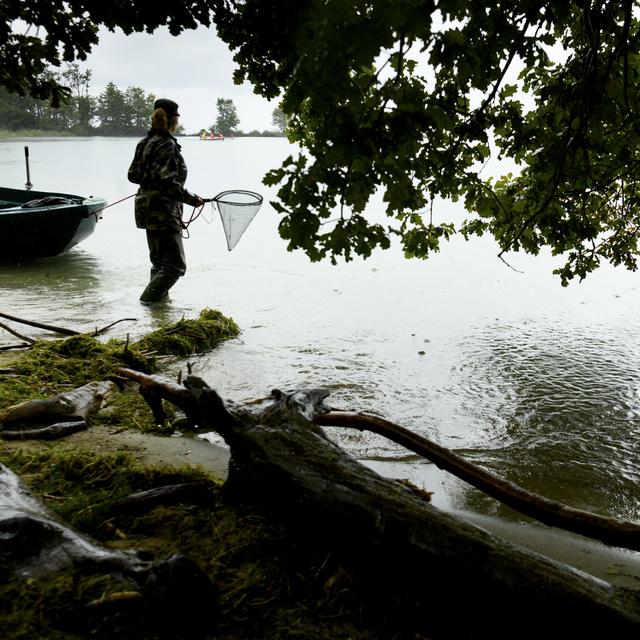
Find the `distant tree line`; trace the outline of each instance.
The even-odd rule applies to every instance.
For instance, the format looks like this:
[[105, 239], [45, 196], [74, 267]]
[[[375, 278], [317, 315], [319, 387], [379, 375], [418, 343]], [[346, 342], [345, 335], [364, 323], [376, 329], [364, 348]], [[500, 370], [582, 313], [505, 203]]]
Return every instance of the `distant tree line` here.
[[124, 90], [119, 89], [114, 83], [109, 83], [99, 95], [95, 96], [90, 95], [89, 90], [91, 70], [81, 71], [78, 64], [68, 64], [66, 70], [60, 73], [49, 71], [51, 78], [61, 82], [71, 90], [70, 97], [57, 108], [52, 107], [49, 103], [26, 96], [21, 96], [8, 92], [5, 88], [0, 88], [0, 121], [2, 128], [10, 131], [27, 130], [35, 130], [57, 132], [66, 132], [77, 135], [102, 135], [125, 136], [144, 135], [148, 128], [155, 96], [138, 87], [129, 87]]
[[[97, 97], [90, 94], [91, 70], [82, 71], [77, 63], [70, 63], [63, 72], [48, 71], [50, 79], [69, 88], [69, 96], [55, 108], [48, 102], [28, 96], [17, 95], [0, 86], [0, 128], [11, 131], [36, 131], [77, 135], [142, 136], [148, 129], [155, 96], [139, 87], [131, 86], [122, 91], [111, 81]], [[246, 133], [238, 129], [240, 122], [233, 100], [219, 97], [216, 103], [218, 117], [208, 130], [212, 133], [221, 133], [225, 136], [267, 136], [285, 134], [286, 118], [280, 108], [273, 110], [273, 121], [274, 131], [253, 131]], [[177, 133], [185, 133], [181, 125]]]

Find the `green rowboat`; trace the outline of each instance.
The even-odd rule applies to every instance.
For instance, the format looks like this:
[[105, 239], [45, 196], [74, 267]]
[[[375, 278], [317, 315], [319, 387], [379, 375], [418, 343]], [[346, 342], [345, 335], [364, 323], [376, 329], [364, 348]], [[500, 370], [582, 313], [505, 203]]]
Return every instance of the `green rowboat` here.
[[98, 221], [101, 217], [100, 213], [107, 205], [107, 201], [101, 198], [85, 197], [62, 193], [0, 188], [0, 260], [11, 260], [38, 257], [56, 256], [67, 251], [92, 234]]

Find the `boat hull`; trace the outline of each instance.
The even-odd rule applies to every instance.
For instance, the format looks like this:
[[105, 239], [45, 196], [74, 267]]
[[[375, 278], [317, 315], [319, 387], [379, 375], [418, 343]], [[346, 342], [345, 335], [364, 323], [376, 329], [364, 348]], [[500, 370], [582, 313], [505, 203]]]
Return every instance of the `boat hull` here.
[[[46, 257], [59, 255], [64, 253], [92, 234], [100, 217], [100, 213], [107, 205], [106, 199], [98, 198], [85, 198], [68, 194], [8, 189], [0, 188], [0, 260], [11, 260], [35, 257]], [[22, 205], [28, 202], [52, 197], [74, 199], [78, 203], [70, 203], [38, 206], [25, 208]]]

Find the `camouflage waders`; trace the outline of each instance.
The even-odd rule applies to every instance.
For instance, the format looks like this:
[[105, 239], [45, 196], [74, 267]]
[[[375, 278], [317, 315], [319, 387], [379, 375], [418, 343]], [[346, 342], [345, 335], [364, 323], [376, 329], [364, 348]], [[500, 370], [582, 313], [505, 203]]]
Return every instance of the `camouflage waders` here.
[[186, 272], [186, 264], [182, 238], [179, 232], [146, 230], [150, 259], [152, 264], [150, 281], [140, 297], [141, 302], [151, 303], [159, 301], [166, 297], [169, 290]]
[[183, 202], [194, 207], [199, 199], [184, 188], [187, 176], [187, 169], [177, 141], [168, 131], [151, 129], [145, 138], [138, 143], [128, 174], [129, 181], [140, 185], [135, 200], [135, 218], [137, 227], [146, 230], [151, 264], [151, 279], [139, 300], [148, 303], [156, 302], [164, 298], [169, 290], [186, 271], [185, 255], [181, 235]]

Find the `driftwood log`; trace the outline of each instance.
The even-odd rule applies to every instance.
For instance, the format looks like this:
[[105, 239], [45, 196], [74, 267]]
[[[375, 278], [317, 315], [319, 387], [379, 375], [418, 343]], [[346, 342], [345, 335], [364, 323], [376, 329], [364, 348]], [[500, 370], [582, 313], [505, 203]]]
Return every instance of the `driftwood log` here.
[[115, 383], [108, 381], [98, 381], [89, 383], [74, 390], [43, 399], [29, 400], [9, 407], [0, 413], [0, 436], [5, 439], [57, 439], [86, 428], [88, 420], [100, 410], [117, 389]]
[[74, 565], [83, 566], [103, 567], [107, 570], [121, 571], [132, 577], [149, 569], [150, 562], [140, 561], [134, 554], [111, 551], [101, 547], [67, 527], [59, 521], [40, 503], [31, 494], [16, 475], [7, 467], [0, 463], [0, 529], [4, 562], [12, 569], [25, 577], [32, 577], [42, 575]]
[[556, 637], [602, 637], [636, 637], [640, 632], [640, 603], [637, 592], [630, 592], [519, 547], [435, 508], [399, 482], [383, 478], [355, 460], [329, 439], [313, 419], [330, 411], [323, 403], [329, 393], [322, 390], [288, 393], [273, 391], [270, 399], [238, 407], [226, 404], [205, 382], [193, 376], [186, 377], [183, 386], [162, 378], [120, 368], [121, 376], [140, 382], [140, 389], [159, 423], [164, 420], [163, 400], [168, 400], [183, 410], [192, 424], [219, 432], [232, 450], [225, 490], [233, 499], [264, 503], [303, 534], [329, 540], [337, 552], [370, 573], [381, 589], [394, 588], [430, 619], [430, 630], [448, 637], [542, 637], [551, 633]]
[[87, 423], [81, 419], [54, 423], [44, 427], [36, 428], [28, 428], [13, 430], [1, 430], [0, 435], [4, 440], [25, 440], [29, 439], [50, 440], [59, 439], [80, 431], [87, 430]]
[[[123, 582], [123, 588], [140, 599], [141, 615], [149, 616], [149, 626], [156, 626], [171, 634], [163, 637], [184, 637], [173, 634], [174, 627], [196, 639], [210, 620], [211, 604], [215, 597], [214, 588], [209, 578], [192, 560], [182, 555], [175, 555], [163, 560], [151, 560], [134, 551], [126, 552], [111, 550], [74, 531], [58, 519], [33, 497], [20, 480], [9, 468], [0, 463], [0, 569], [25, 579], [48, 575], [53, 572], [66, 571], [110, 575]], [[99, 616], [99, 612], [77, 610], [76, 615]], [[93, 610], [109, 603], [100, 601], [92, 605]]]

